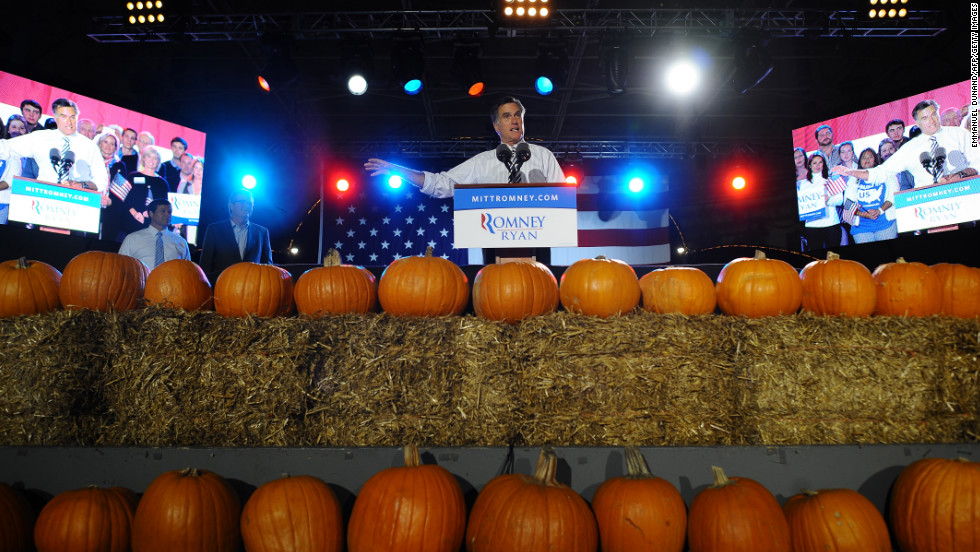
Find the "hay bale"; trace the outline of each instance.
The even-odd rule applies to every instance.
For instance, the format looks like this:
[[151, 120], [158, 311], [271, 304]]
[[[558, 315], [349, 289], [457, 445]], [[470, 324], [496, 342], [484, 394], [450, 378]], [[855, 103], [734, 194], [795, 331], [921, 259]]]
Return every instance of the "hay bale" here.
[[103, 371], [105, 360], [105, 343], [103, 339], [109, 319], [115, 316], [86, 310], [53, 311], [49, 314], [6, 318], [0, 325], [0, 413], [0, 442], [7, 445], [43, 445], [48, 446], [103, 445], [102, 428], [109, 424], [102, 400]]
[[877, 317], [862, 319], [799, 315], [747, 321], [742, 334], [738, 407], [745, 418], [743, 444], [874, 443], [952, 442], [977, 439], [980, 417], [980, 395], [977, 383], [980, 354], [977, 321], [938, 317], [923, 318]]
[[315, 338], [317, 363], [314, 367], [309, 408], [306, 414], [307, 443], [312, 446], [396, 446], [412, 443], [428, 446], [448, 446], [461, 441], [461, 414], [452, 407], [461, 390], [462, 372], [455, 362], [457, 345], [456, 330], [462, 319], [450, 316], [437, 318], [395, 317], [383, 315], [353, 315], [326, 317], [310, 323]]
[[120, 315], [108, 338], [113, 355], [107, 369], [106, 400], [117, 420], [107, 438], [117, 445], [148, 446], [290, 446], [299, 443], [309, 377], [308, 369], [313, 348], [309, 342], [309, 332], [300, 320], [284, 318], [224, 318], [212, 312], [187, 312], [150, 308]]
[[520, 329], [517, 341], [511, 348], [518, 359], [518, 407], [522, 415], [522, 444], [576, 446], [636, 444], [643, 446], [667, 445], [732, 444], [737, 419], [733, 414], [734, 343], [738, 320], [725, 317], [705, 316], [657, 315], [641, 311], [631, 315], [601, 319], [562, 312], [524, 322]]

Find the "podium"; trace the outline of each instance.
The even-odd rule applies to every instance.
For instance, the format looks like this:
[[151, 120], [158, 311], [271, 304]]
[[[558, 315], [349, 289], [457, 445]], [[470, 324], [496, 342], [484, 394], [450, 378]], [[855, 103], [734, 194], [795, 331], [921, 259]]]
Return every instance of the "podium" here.
[[915, 188], [894, 193], [898, 232], [905, 232], [935, 228], [973, 221], [980, 220], [980, 175], [958, 181]]
[[485, 263], [499, 263], [530, 259], [539, 260], [538, 248], [565, 247], [577, 247], [577, 189], [575, 185], [563, 183], [518, 183], [514, 184], [456, 184], [454, 194], [454, 248], [483, 248]]
[[67, 185], [46, 182], [14, 175], [11, 184], [11, 192], [9, 212], [9, 220], [47, 227], [98, 233], [101, 213], [101, 195], [100, 191], [75, 188]]

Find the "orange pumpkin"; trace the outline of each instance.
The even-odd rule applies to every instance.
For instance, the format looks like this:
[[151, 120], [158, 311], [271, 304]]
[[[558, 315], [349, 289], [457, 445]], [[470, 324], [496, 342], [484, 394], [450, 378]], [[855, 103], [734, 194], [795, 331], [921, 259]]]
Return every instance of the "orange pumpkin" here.
[[511, 551], [532, 552], [561, 551], [566, 552], [596, 552], [598, 545], [598, 530], [595, 518], [585, 501], [572, 489], [556, 480], [557, 457], [552, 450], [542, 450], [534, 477], [521, 474], [508, 474], [495, 477], [478, 493], [466, 531], [466, 552], [490, 552]]
[[559, 287], [561, 304], [566, 311], [604, 318], [616, 315], [626, 315], [638, 306], [641, 296], [641, 291], [638, 279], [632, 267], [620, 260], [599, 256], [593, 259], [582, 259], [569, 266], [562, 275]]
[[99, 488], [94, 486], [60, 493], [44, 506], [37, 519], [34, 531], [34, 539], [38, 552], [128, 552], [131, 548], [131, 526], [136, 506], [136, 494], [125, 488]]
[[143, 301], [145, 284], [149, 272], [146, 266], [135, 258], [120, 254], [97, 251], [88, 251], [75, 256], [65, 268], [59, 288], [60, 301], [65, 308], [85, 308], [100, 311], [122, 311], [134, 309]]
[[557, 281], [549, 269], [542, 263], [530, 261], [520, 261], [487, 265], [478, 272], [473, 282], [473, 304], [476, 315], [491, 320], [504, 321], [513, 325], [526, 318], [556, 312], [559, 300], [559, 290]]
[[889, 519], [896, 543], [902, 552], [954, 552], [980, 550], [980, 463], [967, 461], [961, 458], [952, 460], [928, 458], [915, 461], [903, 469], [893, 485], [889, 510]]
[[906, 261], [900, 257], [895, 263], [886, 263], [879, 266], [873, 272], [877, 293], [875, 314], [882, 315], [913, 316], [929, 316], [939, 313], [942, 299], [942, 285], [939, 279], [926, 264]]
[[241, 527], [243, 542], [248, 552], [340, 552], [343, 548], [343, 523], [341, 507], [334, 493], [326, 483], [315, 477], [306, 475], [294, 477], [287, 476], [261, 485], [250, 497], [242, 510]]
[[60, 308], [61, 304], [58, 290], [62, 275], [56, 268], [39, 261], [29, 261], [24, 258], [0, 263], [0, 317], [39, 314]]
[[154, 480], [145, 491], [136, 509], [132, 526], [132, 551], [137, 552], [232, 552], [239, 550], [241, 542], [239, 526], [241, 507], [238, 497], [228, 482], [219, 475], [208, 471], [189, 468], [163, 473]]
[[32, 533], [35, 517], [28, 500], [19, 492], [6, 484], [0, 483], [0, 552], [24, 552], [32, 549]]
[[862, 264], [855, 261], [841, 259], [839, 255], [828, 251], [826, 260], [813, 261], [805, 266], [800, 273], [803, 288], [802, 307], [804, 311], [822, 315], [867, 317], [874, 312], [876, 301], [876, 292], [875, 283], [870, 271]]
[[801, 305], [803, 290], [799, 274], [789, 263], [775, 259], [767, 259], [762, 251], [756, 251], [754, 258], [737, 258], [725, 265], [717, 277], [716, 291], [719, 308], [726, 314], [744, 316], [752, 318], [795, 314]]
[[804, 490], [787, 501], [783, 507], [790, 529], [793, 552], [891, 552], [892, 548], [887, 526], [881, 513], [867, 498], [852, 489], [831, 489], [816, 491]]
[[714, 312], [716, 305], [716, 295], [714, 283], [709, 276], [699, 269], [691, 267], [668, 267], [649, 272], [640, 278], [639, 282], [642, 292], [643, 306], [646, 310], [657, 313], [676, 313], [688, 315], [700, 315]]
[[650, 550], [666, 552], [682, 552], [685, 543], [687, 519], [686, 506], [678, 490], [666, 480], [652, 475], [643, 456], [636, 447], [628, 447], [626, 451], [627, 475], [606, 480], [596, 491], [592, 501], [592, 506], [597, 521], [602, 552], [636, 552]]
[[980, 268], [969, 267], [961, 264], [940, 263], [931, 267], [941, 283], [941, 295], [940, 314], [964, 318], [975, 318], [980, 317]]
[[213, 298], [211, 285], [201, 267], [189, 260], [181, 259], [174, 259], [158, 265], [149, 275], [146, 281], [145, 298], [148, 304], [181, 309], [188, 311], [213, 309]]
[[749, 478], [727, 477], [721, 468], [713, 466], [714, 484], [700, 492], [691, 503], [688, 519], [688, 534], [690, 551], [699, 552], [789, 552], [791, 548], [789, 527], [781, 508], [775, 498], [764, 486]]
[[383, 310], [390, 314], [398, 316], [433, 316], [458, 315], [462, 313], [468, 304], [470, 294], [467, 277], [459, 267], [449, 260], [432, 256], [433, 247], [428, 247], [424, 256], [405, 257], [393, 261], [385, 270], [380, 279], [378, 290], [378, 297]]
[[367, 313], [376, 311], [377, 305], [377, 288], [374, 275], [362, 266], [342, 265], [339, 252], [334, 249], [330, 249], [322, 267], [310, 269], [300, 276], [295, 286], [295, 302], [299, 313], [311, 316], [322, 316], [328, 314]]
[[451, 473], [438, 465], [421, 465], [417, 446], [412, 445], [405, 448], [405, 466], [385, 469], [371, 477], [362, 487], [355, 501], [348, 527], [348, 552], [457, 552], [462, 544], [466, 520], [466, 507], [459, 484]]
[[273, 265], [242, 262], [228, 267], [219, 275], [214, 288], [214, 308], [219, 314], [229, 317], [244, 317], [248, 316], [269, 317], [290, 315], [293, 308], [293, 281], [289, 272]]

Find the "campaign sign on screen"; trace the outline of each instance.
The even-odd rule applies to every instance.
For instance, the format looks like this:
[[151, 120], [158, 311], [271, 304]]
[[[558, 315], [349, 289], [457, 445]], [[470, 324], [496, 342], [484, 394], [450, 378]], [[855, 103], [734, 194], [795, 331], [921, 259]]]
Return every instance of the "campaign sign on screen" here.
[[97, 233], [99, 229], [101, 206], [101, 195], [98, 191], [85, 190], [47, 183], [15, 176], [12, 180], [9, 213], [10, 220], [51, 227]]
[[501, 187], [469, 188], [457, 187], [454, 193], [454, 247], [459, 248], [515, 248], [538, 247], [577, 247], [577, 227], [576, 188], [567, 186], [542, 186], [538, 187]]
[[951, 183], [929, 186], [895, 193], [895, 203], [898, 232], [904, 232], [918, 230], [976, 220], [980, 220], [980, 177]]
[[168, 198], [172, 206], [172, 224], [198, 225], [201, 200], [201, 195], [169, 193]]

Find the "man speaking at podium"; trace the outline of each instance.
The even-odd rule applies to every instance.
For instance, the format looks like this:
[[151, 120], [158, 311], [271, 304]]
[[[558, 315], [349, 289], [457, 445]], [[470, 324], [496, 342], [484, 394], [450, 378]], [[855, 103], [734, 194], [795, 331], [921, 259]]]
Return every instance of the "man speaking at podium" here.
[[494, 150], [485, 151], [444, 172], [434, 173], [406, 168], [381, 159], [371, 158], [364, 165], [365, 170], [372, 176], [387, 174], [401, 176], [430, 196], [444, 198], [453, 196], [455, 184], [545, 183], [564, 183], [565, 177], [552, 152], [542, 146], [524, 143], [524, 107], [517, 98], [506, 96], [496, 102], [491, 111], [491, 119], [493, 126], [501, 141], [501, 145]]
[[911, 115], [923, 133], [908, 141], [879, 166], [868, 169], [850, 169], [839, 165], [832, 168], [831, 172], [857, 178], [872, 184], [880, 184], [904, 171], [908, 171], [914, 176], [914, 187], [918, 188], [936, 183], [944, 184], [977, 175], [980, 164], [980, 149], [972, 147], [970, 132], [960, 127], [941, 126], [938, 103], [928, 98], [915, 105]]
[[0, 157], [11, 154], [24, 158], [33, 158], [39, 167], [38, 180], [45, 182], [61, 184], [77, 188], [104, 191], [108, 188], [108, 174], [99, 149], [95, 142], [76, 132], [79, 112], [77, 105], [69, 99], [59, 98], [53, 102], [52, 108], [57, 129], [40, 130], [14, 138], [0, 141]]

